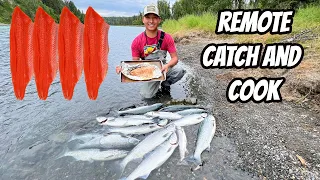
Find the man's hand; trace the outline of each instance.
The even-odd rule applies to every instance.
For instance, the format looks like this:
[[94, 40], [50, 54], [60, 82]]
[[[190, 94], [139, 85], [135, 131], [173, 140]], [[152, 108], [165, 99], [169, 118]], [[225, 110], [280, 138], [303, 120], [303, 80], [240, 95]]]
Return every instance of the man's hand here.
[[167, 73], [168, 71], [169, 65], [167, 64], [163, 66], [161, 70], [163, 72]]
[[118, 75], [121, 71], [121, 66], [117, 66], [116, 68], [116, 72]]

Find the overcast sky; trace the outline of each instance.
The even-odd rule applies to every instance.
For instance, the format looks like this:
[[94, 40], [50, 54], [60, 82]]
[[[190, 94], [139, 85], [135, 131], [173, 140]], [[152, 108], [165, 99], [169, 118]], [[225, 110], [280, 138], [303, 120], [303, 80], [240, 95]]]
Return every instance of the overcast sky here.
[[[89, 0], [71, 0], [74, 2], [78, 9], [82, 10], [85, 13], [88, 7], [91, 6], [93, 7], [95, 11], [97, 11], [100, 15], [105, 17], [110, 16], [130, 16], [137, 15], [140, 11], [142, 12], [144, 7], [149, 4], [153, 3], [156, 4], [157, 0], [93, 0], [87, 1]], [[170, 2], [171, 7], [176, 0], [168, 0], [170, 1]]]

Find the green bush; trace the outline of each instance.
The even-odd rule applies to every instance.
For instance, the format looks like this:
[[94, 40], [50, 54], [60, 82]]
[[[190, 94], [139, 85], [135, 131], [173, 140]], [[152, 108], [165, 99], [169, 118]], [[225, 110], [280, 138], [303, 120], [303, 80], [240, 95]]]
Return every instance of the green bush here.
[[181, 31], [190, 30], [200, 30], [208, 32], [214, 32], [216, 24], [217, 19], [216, 15], [214, 15], [211, 13], [205, 13], [200, 16], [192, 15], [187, 15], [183, 17], [178, 20], [172, 20], [174, 19], [167, 20], [164, 22], [162, 26], [165, 31], [169, 33], [173, 33]]
[[84, 17], [84, 16], [79, 9], [78, 10], [72, 1], [54, 0], [10, 0], [12, 1], [6, 0], [0, 0], [0, 23], [5, 23], [9, 24], [11, 21], [11, 17], [13, 10], [16, 6], [19, 6], [23, 12], [29, 16], [32, 20], [34, 20], [35, 14], [38, 7], [42, 7], [58, 24], [59, 21], [61, 10], [64, 6], [67, 6], [83, 23]]
[[[201, 30], [207, 32], [214, 32], [215, 30], [217, 20], [217, 16], [210, 13], [205, 13], [199, 16], [193, 15], [187, 15], [177, 20], [166, 20], [162, 26], [164, 30], [170, 33], [175, 33], [181, 31], [183, 32], [187, 30]], [[320, 5], [310, 5], [303, 8], [297, 9], [295, 15], [294, 15], [292, 31], [293, 33], [297, 33], [305, 29], [313, 29], [319, 27], [316, 31], [320, 31]]]
[[318, 27], [320, 27], [320, 6], [313, 5], [311, 5], [304, 8], [301, 8], [296, 11], [293, 22], [293, 33], [298, 32], [304, 29], [308, 29]]

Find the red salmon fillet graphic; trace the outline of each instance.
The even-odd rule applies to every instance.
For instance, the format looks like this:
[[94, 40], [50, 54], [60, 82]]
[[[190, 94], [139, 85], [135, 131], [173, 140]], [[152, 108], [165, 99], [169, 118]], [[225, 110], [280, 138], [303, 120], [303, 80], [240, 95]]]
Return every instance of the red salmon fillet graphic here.
[[16, 7], [13, 12], [10, 30], [10, 65], [14, 90], [15, 95], [17, 99], [21, 100], [24, 98], [26, 87], [30, 81], [32, 77], [33, 73], [33, 53], [32, 40], [33, 24], [31, 19], [18, 7]]
[[34, 71], [36, 84], [39, 98], [43, 100], [46, 100], [48, 93], [49, 88], [55, 77], [57, 72], [58, 64], [58, 41], [57, 43], [58, 35], [58, 26], [52, 18], [40, 7], [37, 10], [35, 17], [33, 36], [34, 62]]
[[77, 17], [66, 7], [64, 7], [61, 14], [60, 19], [58, 42], [59, 54], [59, 64], [60, 80], [62, 87], [62, 89], [65, 99], [71, 100], [73, 95], [74, 89], [75, 86], [80, 79], [83, 67], [83, 25]]
[[84, 68], [85, 80], [87, 88], [88, 95], [91, 100], [95, 100], [97, 97], [99, 88], [105, 77], [108, 69], [108, 51], [109, 53], [108, 36], [109, 26], [99, 14], [94, 11], [92, 7], [88, 7], [85, 18], [84, 39]]

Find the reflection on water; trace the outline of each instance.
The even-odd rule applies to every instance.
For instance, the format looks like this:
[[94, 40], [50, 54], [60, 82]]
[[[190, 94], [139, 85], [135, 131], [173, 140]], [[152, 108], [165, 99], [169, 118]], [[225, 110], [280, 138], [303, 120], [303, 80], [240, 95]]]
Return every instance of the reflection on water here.
[[188, 89], [184, 88], [184, 85], [187, 81], [185, 76], [181, 81], [171, 86], [171, 94], [160, 96], [151, 100], [146, 100], [139, 96], [140, 83], [120, 83], [120, 77], [115, 72], [115, 67], [123, 60], [127, 60], [131, 59], [130, 45], [133, 38], [144, 30], [142, 27], [121, 27], [111, 26], [109, 33], [109, 43], [110, 47], [109, 58], [109, 70], [106, 78], [100, 87], [98, 97], [96, 101], [89, 100], [83, 76], [75, 87], [73, 98], [70, 102], [64, 99], [62, 92], [58, 73], [56, 78], [50, 87], [49, 91], [49, 95], [46, 101], [39, 100], [34, 80], [34, 77], [27, 87], [25, 97], [23, 101], [16, 100], [13, 90], [10, 71], [9, 26], [0, 26], [0, 120], [1, 124], [0, 129], [0, 156], [2, 160], [0, 164], [0, 179], [104, 179], [110, 175], [108, 171], [110, 163], [106, 162], [96, 162], [92, 163], [75, 161], [74, 159], [68, 157], [57, 159], [69, 144], [67, 142], [68, 138], [73, 134], [81, 134], [97, 132], [103, 133], [103, 128], [96, 123], [95, 116], [102, 114], [106, 114], [114, 112], [120, 108], [132, 105], [152, 104], [158, 102], [164, 102], [172, 99], [183, 98], [189, 95]]

